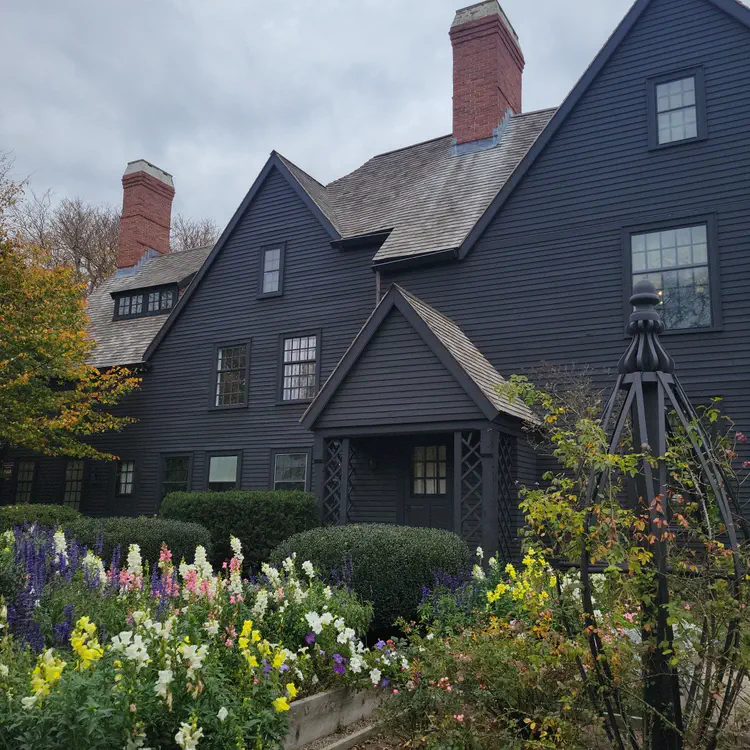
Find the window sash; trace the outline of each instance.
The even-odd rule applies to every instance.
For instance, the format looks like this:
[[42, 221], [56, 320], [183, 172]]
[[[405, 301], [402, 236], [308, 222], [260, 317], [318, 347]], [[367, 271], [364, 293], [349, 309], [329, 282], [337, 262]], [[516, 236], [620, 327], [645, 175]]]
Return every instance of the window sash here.
[[447, 495], [447, 445], [415, 446], [412, 453], [412, 496], [436, 496]]
[[115, 491], [117, 496], [129, 496], [133, 494], [135, 465], [135, 461], [119, 461], [117, 465], [116, 478], [116, 484]]
[[222, 455], [210, 456], [209, 461], [208, 488], [211, 491], [223, 491], [235, 489], [238, 483], [239, 463], [239, 456], [235, 454], [230, 455]]
[[263, 256], [262, 287], [262, 294], [273, 294], [280, 291], [281, 281], [282, 247], [264, 249]]
[[307, 487], [308, 457], [308, 453], [277, 453], [274, 458], [274, 490], [284, 489], [305, 491]]
[[63, 497], [63, 504], [79, 510], [82, 494], [84, 470], [84, 460], [69, 460], [66, 465], [66, 470]]
[[139, 295], [130, 295], [118, 298], [117, 314], [121, 317], [126, 317], [140, 315], [143, 310], [144, 297], [140, 293]]
[[655, 100], [657, 145], [664, 145], [697, 138], [699, 134], [698, 88], [699, 84], [696, 74], [654, 84], [653, 92]]
[[162, 499], [168, 494], [172, 492], [185, 491], [189, 491], [190, 481], [191, 458], [188, 454], [184, 456], [172, 456], [164, 457], [162, 463], [162, 474], [161, 491]]
[[16, 503], [32, 503], [34, 483], [36, 471], [36, 463], [33, 461], [20, 461], [17, 468], [16, 487]]
[[290, 401], [310, 400], [315, 398], [317, 387], [318, 339], [315, 335], [289, 337], [284, 339], [283, 348], [282, 401]]
[[240, 346], [220, 347], [217, 351], [215, 406], [225, 406], [242, 405], [246, 404], [248, 356], [248, 345], [238, 345]]

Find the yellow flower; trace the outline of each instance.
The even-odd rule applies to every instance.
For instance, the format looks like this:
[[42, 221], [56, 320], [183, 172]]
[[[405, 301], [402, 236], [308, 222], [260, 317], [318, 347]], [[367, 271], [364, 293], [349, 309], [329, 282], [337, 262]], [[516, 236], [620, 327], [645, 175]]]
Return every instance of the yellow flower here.
[[290, 710], [290, 706], [288, 702], [287, 698], [282, 696], [277, 698], [273, 701], [273, 705], [276, 712], [280, 713]]
[[260, 642], [261, 638], [260, 632], [257, 630], [253, 630], [251, 634], [251, 638], [253, 643], [257, 643]]
[[283, 652], [277, 651], [274, 656], [273, 660], [272, 665], [274, 669], [280, 669], [283, 665], [285, 660]]
[[513, 565], [509, 563], [510, 564], [506, 565], [505, 571], [513, 581], [517, 578], [517, 573]]
[[249, 642], [248, 638], [243, 636], [238, 639], [238, 645], [241, 650], [244, 650], [248, 648]]
[[287, 683], [286, 686], [287, 692], [290, 699], [294, 699], [296, 696], [298, 691], [294, 683]]
[[253, 624], [252, 620], [245, 620], [242, 627], [241, 636], [245, 637], [249, 636], [252, 630]]
[[254, 668], [259, 666], [258, 660], [255, 656], [248, 653], [244, 655], [246, 656], [245, 657], [249, 667]]

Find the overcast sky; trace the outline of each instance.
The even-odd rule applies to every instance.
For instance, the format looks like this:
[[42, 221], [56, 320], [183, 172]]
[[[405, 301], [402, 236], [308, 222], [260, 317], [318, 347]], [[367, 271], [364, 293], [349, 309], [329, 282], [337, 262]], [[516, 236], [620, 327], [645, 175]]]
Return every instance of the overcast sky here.
[[[5, 61], [0, 94], [0, 149], [14, 152], [18, 176], [30, 175], [35, 190], [53, 189], [58, 197], [78, 195], [92, 202], [118, 204], [121, 200], [120, 178], [127, 161], [144, 157], [175, 176], [175, 210], [197, 217], [210, 216], [223, 225], [231, 215], [274, 148], [324, 183], [352, 170], [372, 155], [451, 132], [451, 49], [447, 31], [460, 0], [46, 0], [2, 0], [0, 43]], [[520, 37], [527, 63], [524, 79], [524, 110], [558, 106], [630, 6], [633, 0], [503, 0], [502, 4]]]

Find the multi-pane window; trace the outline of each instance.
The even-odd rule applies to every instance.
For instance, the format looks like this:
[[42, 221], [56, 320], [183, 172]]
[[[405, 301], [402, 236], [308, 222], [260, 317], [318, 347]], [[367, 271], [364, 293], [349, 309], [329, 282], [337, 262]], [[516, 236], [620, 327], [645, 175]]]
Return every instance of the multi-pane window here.
[[307, 471], [307, 453], [292, 453], [288, 454], [276, 454], [274, 462], [274, 490], [299, 490], [303, 491], [306, 489]]
[[118, 496], [128, 496], [132, 495], [134, 487], [134, 481], [135, 465], [134, 461], [129, 461], [118, 461], [116, 471], [115, 494]]
[[680, 79], [656, 84], [655, 89], [657, 118], [658, 140], [659, 145], [671, 143], [698, 137], [698, 112], [696, 102], [696, 79], [693, 75]]
[[63, 497], [63, 504], [78, 509], [80, 506], [83, 484], [84, 468], [84, 464], [83, 460], [69, 460], [66, 466], [66, 470]]
[[143, 297], [142, 293], [137, 295], [130, 295], [119, 297], [117, 303], [117, 316], [122, 317], [133, 316], [142, 314], [143, 310]]
[[172, 308], [174, 304], [174, 290], [170, 289], [158, 291], [148, 293], [148, 312], [166, 311]]
[[279, 292], [281, 287], [281, 273], [282, 251], [281, 247], [263, 249], [263, 257], [262, 278], [261, 282], [262, 294], [274, 294]]
[[315, 397], [317, 384], [317, 335], [293, 337], [284, 339], [283, 347], [282, 401], [310, 400]]
[[215, 399], [215, 406], [228, 406], [245, 404], [247, 395], [247, 383], [248, 349], [246, 345], [220, 347], [217, 351], [217, 369]]
[[237, 455], [229, 455], [225, 456], [211, 456], [209, 460], [209, 466], [208, 489], [211, 491], [226, 491], [236, 489], [237, 485], [238, 467], [239, 462]]
[[28, 503], [32, 502], [32, 497], [35, 474], [35, 462], [31, 461], [20, 461], [17, 468], [16, 489], [16, 503]]
[[183, 456], [172, 456], [164, 457], [162, 465], [162, 472], [161, 493], [163, 498], [169, 493], [173, 492], [188, 491], [190, 482], [190, 456], [187, 455]]
[[703, 224], [679, 228], [631, 235], [633, 283], [646, 278], [654, 282], [662, 301], [660, 311], [667, 329], [701, 328], [712, 326], [712, 310], [710, 289], [707, 226]]
[[412, 489], [413, 495], [447, 495], [447, 449], [445, 445], [433, 445], [431, 446], [414, 446], [412, 456]]

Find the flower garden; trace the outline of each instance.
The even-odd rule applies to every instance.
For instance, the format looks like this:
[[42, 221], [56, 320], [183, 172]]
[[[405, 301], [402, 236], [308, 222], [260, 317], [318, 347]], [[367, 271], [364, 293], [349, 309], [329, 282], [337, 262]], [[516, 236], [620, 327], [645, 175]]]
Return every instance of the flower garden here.
[[[597, 403], [574, 404], [537, 390], [522, 379], [514, 379], [507, 394], [538, 410], [540, 427], [528, 439], [541, 440], [561, 463], [561, 472], [547, 474], [544, 485], [521, 489], [521, 506], [526, 518], [519, 562], [487, 557], [446, 531], [374, 526], [311, 529], [285, 540], [258, 566], [234, 535], [228, 540], [229, 560], [211, 558], [209, 534], [203, 543], [179, 558], [165, 543], [159, 548], [115, 544], [106, 556], [104, 536], [83, 545], [64, 529], [78, 522], [14, 523], [0, 541], [0, 746], [12, 748], [281, 748], [288, 737], [290, 710], [299, 699], [339, 687], [375, 692], [381, 700], [377, 719], [385, 737], [378, 747], [489, 750], [497, 748], [603, 748], [661, 750], [650, 738], [655, 722], [670, 727], [670, 716], [654, 716], [650, 666], [657, 657], [669, 666], [680, 692], [679, 748], [741, 748], [750, 745], [747, 676], [750, 665], [750, 619], [746, 605], [749, 581], [746, 543], [732, 550], [726, 541], [727, 528], [689, 452], [691, 434], [707, 435], [697, 423], [671, 433], [664, 457], [650, 456], [625, 433], [625, 450], [614, 454], [596, 417]], [[667, 467], [670, 491], [658, 501], [670, 508], [663, 538], [669, 549], [669, 605], [656, 607], [650, 522], [655, 508], [623, 504], [622, 493], [643, 460]], [[711, 403], [696, 418], [712, 428], [710, 451], [736, 492], [746, 479], [750, 465], [738, 458], [747, 439]], [[581, 503], [592, 471], [606, 471], [607, 479], [590, 505]], [[657, 637], [661, 616], [669, 628], [670, 640]], [[590, 570], [579, 565], [583, 548], [591, 562]]]

